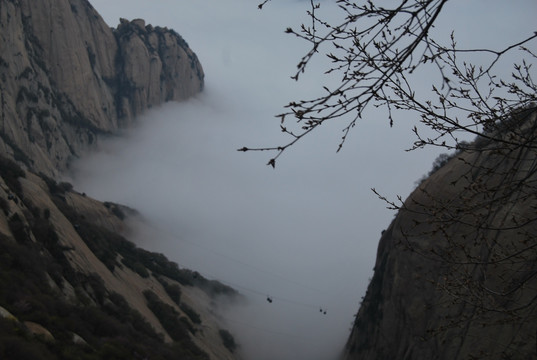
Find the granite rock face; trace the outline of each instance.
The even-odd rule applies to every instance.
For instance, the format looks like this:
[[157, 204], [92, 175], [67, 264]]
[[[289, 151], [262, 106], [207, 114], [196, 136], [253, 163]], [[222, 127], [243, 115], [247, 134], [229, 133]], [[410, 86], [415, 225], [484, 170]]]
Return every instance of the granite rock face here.
[[[128, 353], [119, 358], [143, 358], [141, 354], [155, 355], [154, 345], [171, 355], [165, 358], [233, 359], [241, 358], [224, 346], [219, 334], [222, 325], [217, 316], [216, 296], [228, 296], [231, 301], [237, 292], [219, 283], [208, 280], [167, 260], [164, 255], [139, 249], [122, 236], [129, 228], [126, 221], [142, 221], [134, 210], [117, 204], [97, 201], [73, 190], [69, 183], [58, 183], [46, 176], [24, 171], [12, 161], [0, 156], [0, 279], [0, 317], [12, 321], [13, 328], [19, 328], [19, 333], [6, 333], [6, 328], [0, 329], [0, 358], [12, 358], [6, 339], [21, 335], [20, 343], [22, 347], [30, 347], [33, 336], [54, 344], [55, 354], [76, 345], [74, 350], [100, 358], [99, 347], [113, 345], [121, 333], [122, 350]], [[69, 315], [72, 311], [81, 313], [92, 312], [100, 325], [85, 327], [86, 321], [75, 326], [76, 316]], [[161, 309], [168, 311], [166, 318], [148, 302], [146, 291], [154, 294]], [[194, 352], [199, 357], [181, 357], [186, 348]], [[145, 329], [145, 336], [156, 337], [150, 341], [136, 339]], [[53, 357], [48, 355], [39, 358], [65, 358], [61, 356]], [[128, 327], [136, 327], [137, 336]], [[118, 325], [118, 320], [126, 326], [122, 329]], [[119, 316], [118, 306], [125, 311]], [[73, 337], [72, 341], [66, 338], [66, 333]], [[82, 358], [71, 354], [67, 358]]]
[[33, 170], [52, 175], [66, 167], [70, 158], [77, 155], [95, 143], [99, 134], [109, 134], [129, 125], [135, 116], [149, 108], [171, 100], [183, 100], [201, 91], [203, 87], [203, 70], [196, 56], [181, 37], [172, 30], [144, 25], [144, 20], [122, 21], [116, 30], [109, 28], [87, 0], [2, 0], [0, 4], [0, 99], [1, 105], [0, 150]]
[[0, 315], [0, 358], [109, 358], [142, 358], [237, 359], [241, 357], [223, 344], [221, 336], [221, 322], [216, 315], [216, 296], [237, 296], [236, 291], [216, 281], [209, 280], [168, 260], [165, 255], [139, 249], [125, 237], [133, 223], [144, 224], [136, 212], [121, 205], [98, 201], [75, 191], [69, 183], [57, 183], [54, 177], [66, 169], [70, 160], [95, 145], [100, 137], [131, 125], [135, 117], [147, 109], [167, 101], [181, 101], [203, 90], [203, 70], [196, 56], [181, 37], [172, 30], [146, 25], [143, 20], [122, 20], [116, 29], [109, 28], [87, 0], [0, 0]]
[[537, 195], [536, 145], [537, 141], [537, 110], [524, 111], [522, 121], [502, 133], [505, 142], [476, 141], [468, 146], [469, 150], [460, 151], [446, 164], [421, 183], [405, 202], [389, 228], [383, 232], [378, 248], [374, 274], [356, 317], [345, 351], [344, 359], [446, 359], [536, 359], [537, 281], [536, 275], [537, 253], [535, 248]]

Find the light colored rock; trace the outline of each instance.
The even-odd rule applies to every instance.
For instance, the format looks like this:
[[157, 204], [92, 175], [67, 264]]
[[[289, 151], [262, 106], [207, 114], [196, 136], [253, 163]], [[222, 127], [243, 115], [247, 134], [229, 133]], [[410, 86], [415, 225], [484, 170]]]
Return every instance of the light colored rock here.
[[72, 334], [72, 339], [73, 343], [79, 345], [83, 345], [87, 346], [88, 345], [85, 339], [83, 338], [79, 335], [75, 333]]
[[12, 315], [9, 311], [4, 308], [5, 307], [0, 306], [0, 317], [14, 321], [18, 321], [16, 317]]
[[[25, 178], [19, 178], [25, 200], [8, 201], [7, 214], [0, 210], [0, 234], [3, 241], [16, 241], [8, 225], [8, 217], [18, 213], [31, 240], [35, 241], [31, 225], [35, 219], [32, 210], [42, 212], [46, 209], [49, 223], [56, 233], [63, 254], [75, 272], [100, 278], [108, 291], [117, 293], [124, 297], [129, 306], [140, 313], [167, 342], [172, 340], [148, 306], [142, 291], [150, 289], [164, 302], [182, 312], [169, 297], [159, 281], [152, 276], [143, 278], [125, 266], [118, 266], [112, 271], [99, 260], [78, 233], [76, 221], [71, 222], [52, 199], [64, 201], [78, 216], [112, 232], [123, 233], [126, 226], [115, 205], [108, 205], [69, 190], [51, 195], [44, 175], [54, 177], [66, 169], [70, 159], [97, 145], [100, 135], [113, 133], [132, 124], [134, 118], [148, 108], [169, 101], [181, 101], [203, 90], [203, 70], [196, 56], [181, 37], [172, 30], [148, 25], [141, 18], [130, 22], [123, 19], [115, 31], [108, 27], [87, 0], [12, 0], [0, 2], [0, 154], [15, 160], [28, 170]], [[203, 320], [203, 331], [198, 331], [192, 340], [213, 359], [231, 360], [237, 358], [224, 347], [218, 334], [218, 323], [206, 294], [198, 290], [182, 287], [185, 301], [200, 314]], [[91, 296], [93, 289], [77, 285], [75, 289], [65, 278], [60, 285], [48, 277], [49, 284], [61, 294], [62, 300], [80, 304], [79, 294]], [[54, 342], [52, 334], [40, 324], [26, 322], [26, 326], [32, 333]], [[9, 191], [0, 173], [0, 197], [6, 199]], [[73, 334], [73, 343], [86, 343], [77, 334]], [[41, 253], [45, 259], [51, 256], [44, 246]]]
[[131, 124], [134, 118], [148, 108], [170, 100], [179, 101], [196, 94], [203, 88], [203, 71], [196, 56], [179, 35], [170, 30], [146, 26], [141, 18], [131, 22], [123, 20], [116, 31], [109, 28], [87, 0], [59, 0], [49, 1], [17, 0], [3, 3], [0, 9], [0, 102], [2, 120], [0, 127], [0, 152], [18, 160], [32, 170], [52, 176], [65, 169], [71, 158], [79, 155], [97, 143], [99, 134], [114, 132]]
[[68, 302], [75, 302], [77, 297], [76, 292], [72, 285], [65, 279], [63, 279], [62, 284], [61, 290], [63, 295]]
[[[168, 295], [160, 282], [152, 276], [143, 278], [125, 266], [121, 267], [116, 266], [112, 273], [94, 254], [79, 235], [76, 229], [76, 224], [72, 224], [56, 206], [48, 192], [48, 187], [41, 178], [27, 171], [26, 178], [20, 178], [25, 200], [30, 206], [40, 209], [48, 209], [50, 213], [49, 219], [57, 234], [61, 245], [67, 250], [64, 254], [73, 268], [80, 273], [97, 275], [103, 282], [106, 289], [117, 293], [124, 297], [130, 307], [138, 311], [151, 325], [159, 333], [163, 334], [166, 341], [171, 343], [171, 339], [151, 310], [147, 307], [146, 300], [143, 294], [144, 290], [150, 290], [157, 294], [160, 300], [173, 307], [184, 316], [183, 312]], [[221, 324], [215, 315], [216, 310], [211, 298], [199, 288], [182, 286], [172, 280], [167, 280], [181, 287], [182, 300], [200, 314], [202, 321], [202, 325], [194, 325], [199, 331], [191, 338], [198, 347], [208, 353], [211, 359], [225, 360], [238, 359], [237, 355], [231, 354], [223, 345], [218, 333]], [[86, 218], [92, 220], [96, 226], [101, 226], [111, 231], [122, 230], [125, 226], [121, 220], [114, 215], [106, 205], [86, 196], [71, 192], [67, 192], [61, 195], [65, 202]], [[77, 294], [71, 285], [65, 279], [61, 285], [61, 291], [66, 301], [77, 301]], [[24, 216], [25, 212], [18, 207], [13, 209]], [[0, 212], [0, 224], [6, 216]]]
[[54, 336], [50, 333], [50, 331], [41, 325], [34, 322], [26, 321], [24, 321], [23, 324], [31, 334], [37, 337], [41, 338], [45, 341], [51, 343], [55, 341], [55, 340]]

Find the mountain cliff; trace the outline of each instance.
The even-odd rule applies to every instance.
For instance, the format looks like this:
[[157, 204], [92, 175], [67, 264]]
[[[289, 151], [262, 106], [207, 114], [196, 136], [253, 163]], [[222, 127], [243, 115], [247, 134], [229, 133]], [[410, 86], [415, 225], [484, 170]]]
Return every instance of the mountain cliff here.
[[101, 136], [112, 134], [131, 125], [144, 110], [167, 101], [183, 100], [203, 90], [203, 70], [196, 56], [185, 41], [173, 30], [147, 25], [140, 19], [129, 21], [122, 19], [116, 29], [109, 28], [87, 0], [0, 0], [0, 101], [1, 105], [0, 142], [0, 358], [5, 359], [147, 359], [236, 359], [235, 344], [230, 333], [220, 328], [215, 301], [217, 296], [236, 297], [234, 290], [217, 282], [205, 279], [195, 272], [180, 268], [163, 255], [140, 249], [124, 237], [129, 231], [126, 220], [141, 221], [136, 211], [117, 204], [99, 202], [74, 190], [70, 184], [55, 181], [55, 177], [68, 167], [71, 159], [96, 146]]
[[536, 359], [537, 281], [536, 273], [537, 255], [535, 243], [536, 225], [537, 191], [537, 125], [535, 109], [523, 109], [506, 122], [496, 134], [487, 134], [450, 157], [444, 156], [429, 177], [421, 183], [402, 205], [392, 204], [400, 210], [389, 228], [383, 232], [378, 248], [374, 274], [356, 317], [345, 351], [345, 359]]
[[[4, 359], [38, 358], [43, 359], [88, 359], [115, 358], [119, 359], [138, 358], [232, 359], [236, 358], [224, 343], [216, 313], [215, 300], [217, 296], [235, 297], [235, 291], [217, 282], [207, 280], [192, 271], [180, 268], [163, 255], [138, 248], [121, 235], [126, 229], [124, 219], [137, 217], [133, 210], [111, 203], [102, 203], [77, 192], [67, 183], [59, 183], [43, 175], [38, 176], [21, 168], [11, 160], [0, 156], [0, 313], [8, 311], [9, 316], [0, 316], [0, 356]], [[27, 323], [38, 325], [41, 331], [37, 333]], [[41, 333], [51, 334], [42, 339]], [[40, 355], [32, 357], [34, 352]]]
[[109, 28], [87, 0], [32, 1], [28, 0], [2, 0], [0, 4], [0, 93], [1, 109], [0, 148], [3, 153], [24, 163], [30, 169], [50, 175], [55, 175], [66, 167], [70, 159], [93, 145], [99, 135], [112, 133], [132, 123], [133, 118], [147, 108], [172, 100], [182, 100], [199, 92], [203, 87], [203, 70], [196, 56], [181, 37], [172, 30], [144, 25], [144, 20], [122, 21], [116, 30]]

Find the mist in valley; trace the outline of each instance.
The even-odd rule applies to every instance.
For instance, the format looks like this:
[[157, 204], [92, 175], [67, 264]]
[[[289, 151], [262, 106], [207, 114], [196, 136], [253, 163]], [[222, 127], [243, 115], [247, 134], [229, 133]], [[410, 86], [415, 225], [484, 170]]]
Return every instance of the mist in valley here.
[[[230, 97], [207, 84], [205, 93], [184, 103], [167, 105], [149, 112], [140, 119], [140, 126], [117, 139], [102, 142], [100, 151], [83, 158], [73, 166], [75, 188], [99, 199], [125, 204], [138, 210], [146, 221], [131, 238], [141, 247], [164, 253], [181, 266], [198, 271], [205, 277], [219, 280], [235, 288], [249, 299], [238, 307], [227, 307], [224, 316], [245, 350], [250, 346], [255, 359], [333, 358], [342, 347], [373, 268], [376, 245], [381, 232], [393, 216], [370, 190], [370, 186], [390, 187], [391, 177], [375, 182], [375, 173], [387, 170], [388, 163], [368, 161], [368, 150], [363, 152], [360, 168], [350, 168], [352, 154], [335, 154], [328, 139], [315, 139], [308, 147], [298, 148], [274, 169], [266, 167], [266, 154], [239, 154], [235, 148], [247, 141], [266, 141], [272, 124], [249, 125], [249, 115], [263, 104], [253, 104], [251, 109], [242, 107]], [[316, 141], [327, 141], [327, 146], [315, 146]], [[244, 134], [240, 131], [251, 126]]]
[[[275, 116], [288, 101], [315, 96], [320, 85], [336, 81], [320, 74], [321, 61], [312, 63], [309, 77], [297, 83], [290, 79], [297, 62], [307, 49], [301, 42], [283, 33], [285, 27], [305, 21], [305, 1], [272, 2], [261, 12], [252, 1], [172, 1], [92, 0], [92, 4], [111, 26], [116, 26], [120, 18], [143, 18], [149, 23], [175, 29], [198, 55], [206, 73], [204, 92], [186, 102], [169, 104], [150, 110], [138, 119], [138, 125], [117, 137], [100, 141], [99, 150], [84, 157], [72, 165], [70, 177], [77, 190], [101, 200], [117, 202], [137, 209], [146, 221], [130, 238], [140, 247], [163, 253], [178, 264], [234, 287], [246, 297], [246, 303], [222, 307], [223, 321], [235, 336], [246, 359], [335, 359], [341, 352], [373, 269], [378, 239], [395, 214], [370, 191], [373, 187], [389, 198], [408, 195], [419, 178], [428, 171], [438, 152], [432, 151], [404, 152], [412, 143], [413, 119], [396, 123], [392, 129], [382, 115], [369, 113], [351, 135], [342, 151], [335, 154], [344, 123], [332, 125], [320, 133], [313, 134], [280, 157], [274, 170], [266, 164], [271, 156], [267, 153], [243, 153], [235, 151], [242, 146], [274, 146], [284, 142]], [[322, 7], [329, 17], [335, 10], [333, 4], [324, 2]]]

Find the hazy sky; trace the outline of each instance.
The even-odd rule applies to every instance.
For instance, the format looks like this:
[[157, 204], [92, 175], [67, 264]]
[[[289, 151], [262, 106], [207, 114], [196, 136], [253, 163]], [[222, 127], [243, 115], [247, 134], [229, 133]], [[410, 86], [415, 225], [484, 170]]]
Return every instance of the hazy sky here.
[[[77, 189], [102, 200], [116, 201], [138, 209], [150, 223], [133, 238], [142, 247], [164, 253], [179, 264], [230, 284], [249, 297], [249, 304], [225, 312], [226, 319], [248, 359], [310, 360], [335, 358], [343, 346], [372, 272], [380, 232], [388, 226], [394, 215], [371, 191], [372, 186], [392, 199], [398, 194], [406, 198], [418, 179], [429, 170], [437, 153], [431, 150], [404, 153], [413, 140], [410, 130], [415, 120], [409, 115], [391, 129], [383, 114], [370, 112], [351, 135], [342, 152], [335, 154], [342, 126], [338, 124], [310, 137], [280, 158], [275, 170], [265, 165], [271, 155], [264, 153], [239, 153], [235, 149], [245, 146], [278, 145], [281, 135], [275, 115], [290, 101], [318, 94], [318, 85], [338, 81], [318, 74], [318, 63], [312, 64], [308, 77], [297, 83], [289, 79], [306, 47], [296, 39], [283, 33], [284, 29], [307, 20], [305, 13], [309, 1], [273, 1], [260, 12], [256, 0], [157, 0], [90, 0], [110, 26], [116, 26], [120, 18], [144, 18], [147, 23], [176, 29], [197, 54], [205, 70], [206, 90], [196, 98], [149, 111], [139, 119], [139, 127], [128, 132], [120, 139], [103, 143], [100, 150], [76, 163], [73, 181]], [[461, 45], [479, 41], [493, 45], [504, 37], [512, 39], [532, 34], [536, 1], [462, 1], [452, 0], [440, 22], [461, 32]], [[321, 9], [331, 16], [336, 13], [332, 2], [323, 2]], [[273, 297], [273, 303], [266, 302], [266, 296]]]

